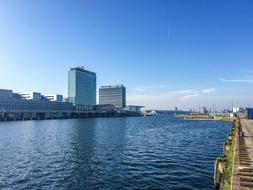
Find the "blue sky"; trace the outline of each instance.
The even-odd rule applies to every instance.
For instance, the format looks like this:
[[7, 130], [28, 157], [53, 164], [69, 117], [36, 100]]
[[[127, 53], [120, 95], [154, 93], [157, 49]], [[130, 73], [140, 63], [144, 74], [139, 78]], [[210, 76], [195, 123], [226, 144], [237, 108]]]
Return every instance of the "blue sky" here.
[[203, 105], [228, 108], [231, 104], [246, 106], [253, 104], [253, 2], [249, 0], [238, 1], [206, 0], [165, 0], [100, 0], [81, 1], [73, 0], [39, 0], [33, 1], [21, 0], [0, 0], [0, 88], [12, 89], [16, 91], [38, 91], [44, 93], [58, 93], [67, 95], [67, 72], [70, 67], [82, 65], [87, 69], [97, 73], [98, 87], [102, 85], [123, 83], [127, 88], [127, 104], [142, 104], [149, 108], [170, 109], [176, 106], [183, 109]]

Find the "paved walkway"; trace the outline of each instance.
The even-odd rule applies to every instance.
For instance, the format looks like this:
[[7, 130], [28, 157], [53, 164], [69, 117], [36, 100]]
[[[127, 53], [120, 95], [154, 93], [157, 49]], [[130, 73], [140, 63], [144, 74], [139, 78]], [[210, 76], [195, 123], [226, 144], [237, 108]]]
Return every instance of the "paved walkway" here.
[[[253, 120], [241, 120], [242, 128], [242, 133], [243, 131], [245, 136], [244, 139], [247, 149], [247, 151], [252, 162], [253, 160]], [[252, 164], [253, 164], [251, 161], [251, 166], [253, 166]]]
[[235, 153], [238, 159], [237, 160], [238, 163], [235, 163], [234, 167], [238, 167], [234, 170], [237, 171], [236, 178], [240, 187], [241, 188], [232, 188], [235, 189], [248, 190], [252, 189], [253, 190], [253, 120], [241, 120], [241, 130], [244, 134], [243, 138], [240, 134], [239, 141], [238, 145], [239, 143], [238, 149]]

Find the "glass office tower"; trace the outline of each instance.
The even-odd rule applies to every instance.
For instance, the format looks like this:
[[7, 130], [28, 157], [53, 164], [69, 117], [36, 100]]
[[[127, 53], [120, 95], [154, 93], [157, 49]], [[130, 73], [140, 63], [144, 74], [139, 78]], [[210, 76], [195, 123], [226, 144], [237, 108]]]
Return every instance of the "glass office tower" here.
[[96, 105], [96, 73], [90, 71], [84, 70], [84, 67], [74, 67], [76, 68], [71, 68], [68, 73], [68, 96], [69, 102], [72, 102], [75, 106], [81, 110], [89, 110], [93, 109], [93, 106]]
[[122, 85], [112, 85], [114, 86], [108, 85], [110, 86], [103, 86], [99, 88], [99, 104], [111, 104], [118, 108], [125, 108], [126, 106], [126, 88]]

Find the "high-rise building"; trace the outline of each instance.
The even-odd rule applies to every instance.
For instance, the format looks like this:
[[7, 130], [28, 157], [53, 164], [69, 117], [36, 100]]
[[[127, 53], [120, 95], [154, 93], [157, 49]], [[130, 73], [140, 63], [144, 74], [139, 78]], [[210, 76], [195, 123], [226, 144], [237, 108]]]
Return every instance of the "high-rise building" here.
[[122, 85], [111, 85], [107, 86], [103, 86], [99, 88], [99, 104], [111, 104], [118, 108], [125, 108], [126, 106], [126, 88]]
[[81, 109], [82, 110], [88, 110], [92, 109], [93, 106], [96, 105], [96, 73], [89, 71], [85, 70], [84, 67], [74, 67], [76, 68], [71, 68], [68, 73], [68, 98], [69, 102], [72, 102], [76, 107]]
[[199, 114], [207, 114], [208, 112], [207, 113], [207, 108], [204, 106], [200, 106], [199, 109]]

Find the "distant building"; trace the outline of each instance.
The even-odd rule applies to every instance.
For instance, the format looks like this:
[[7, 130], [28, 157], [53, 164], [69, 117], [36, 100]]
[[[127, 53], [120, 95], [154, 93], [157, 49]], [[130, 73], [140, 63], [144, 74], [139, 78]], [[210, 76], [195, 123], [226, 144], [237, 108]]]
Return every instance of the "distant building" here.
[[32, 114], [44, 112], [57, 112], [66, 113], [74, 110], [74, 106], [70, 103], [64, 102], [56, 102], [46, 101], [42, 99], [44, 97], [39, 93], [34, 92], [32, 93], [15, 93], [14, 94], [12, 90], [4, 90], [0, 89], [0, 112], [19, 113], [30, 113]]
[[109, 104], [104, 104], [102, 105], [100, 104], [95, 106], [97, 111], [105, 111], [114, 112], [116, 109], [113, 105]]
[[230, 118], [232, 118], [237, 117], [237, 114], [235, 113], [231, 113], [229, 114]]
[[143, 106], [131, 105], [127, 105], [125, 110], [135, 112], [142, 112], [142, 109], [145, 107]]
[[253, 108], [247, 108], [247, 115], [248, 119], [253, 119]]
[[199, 114], [207, 114], [208, 112], [207, 113], [207, 108], [203, 106], [200, 106], [199, 109]]
[[244, 112], [244, 108], [240, 107], [233, 107], [233, 113], [243, 113]]
[[11, 98], [13, 95], [13, 91], [12, 90], [0, 89], [0, 98]]
[[108, 86], [103, 86], [99, 88], [99, 104], [110, 104], [116, 107], [117, 108], [125, 108], [126, 106], [126, 88], [122, 85], [110, 85]]
[[55, 95], [44, 95], [45, 98], [50, 101], [63, 102], [63, 95], [59, 95], [57, 94]]
[[85, 70], [84, 67], [74, 67], [76, 68], [71, 68], [68, 73], [68, 101], [73, 103], [74, 107], [75, 105], [78, 110], [92, 110], [93, 108], [96, 104], [96, 73], [89, 71]]
[[41, 100], [42, 100], [42, 96], [41, 93], [37, 92], [30, 92], [26, 93], [17, 93], [20, 95], [21, 99], [32, 100], [38, 100], [36, 101]]

